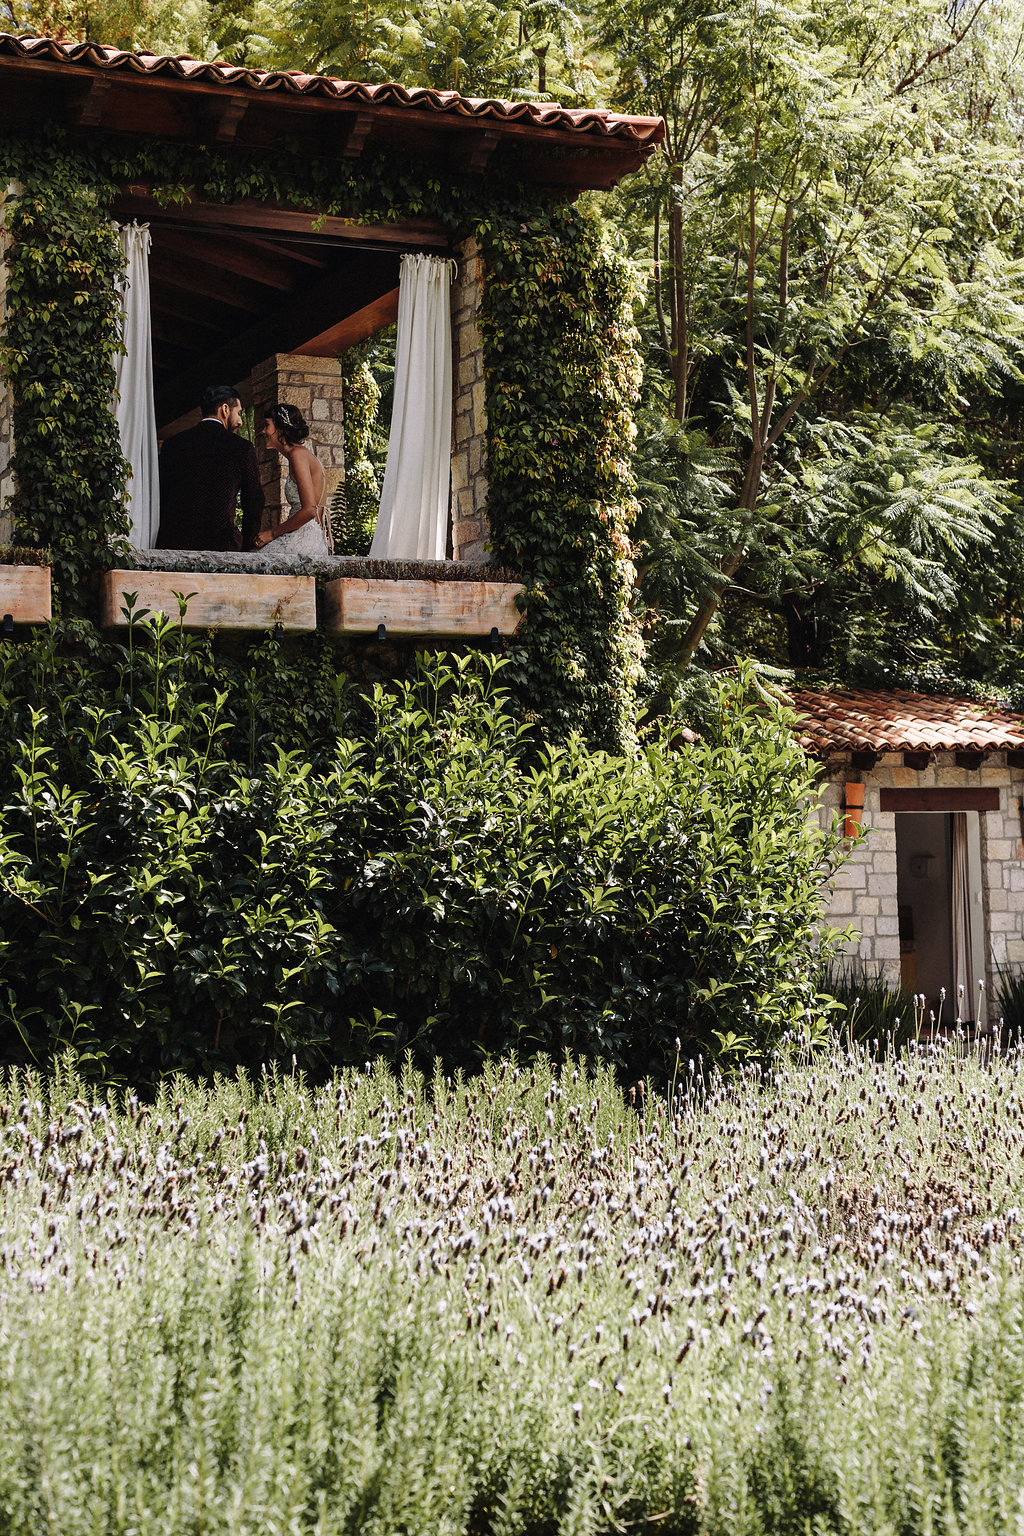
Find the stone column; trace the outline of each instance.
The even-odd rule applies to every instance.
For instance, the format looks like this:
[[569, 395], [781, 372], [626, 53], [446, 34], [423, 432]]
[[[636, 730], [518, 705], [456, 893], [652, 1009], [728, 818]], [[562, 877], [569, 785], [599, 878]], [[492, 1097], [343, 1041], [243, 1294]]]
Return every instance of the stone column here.
[[[288, 403], [299, 408], [310, 427], [309, 446], [325, 468], [328, 502], [344, 475], [344, 420], [341, 371], [337, 359], [283, 354], [275, 354], [256, 366], [248, 378], [238, 385], [243, 403], [254, 407], [257, 432], [261, 429], [264, 409], [277, 403]], [[283, 487], [288, 471], [287, 461], [275, 453], [268, 453], [258, 435], [256, 445], [266, 499], [263, 527], [272, 527], [289, 515]]]
[[491, 558], [488, 546], [491, 530], [486, 508], [487, 500], [486, 432], [487, 426], [483, 353], [477, 318], [483, 291], [484, 266], [477, 242], [472, 236], [457, 246], [458, 274], [452, 289], [453, 377], [454, 410], [451, 483], [452, 552], [454, 560], [486, 564]]

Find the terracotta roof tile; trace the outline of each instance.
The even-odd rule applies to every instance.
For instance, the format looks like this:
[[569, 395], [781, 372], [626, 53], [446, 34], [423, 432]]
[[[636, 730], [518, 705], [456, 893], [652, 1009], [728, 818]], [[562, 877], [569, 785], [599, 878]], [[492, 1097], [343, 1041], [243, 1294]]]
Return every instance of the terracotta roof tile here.
[[193, 81], [267, 93], [291, 94], [507, 122], [518, 122], [607, 138], [625, 139], [653, 147], [665, 134], [662, 118], [630, 116], [597, 109], [573, 109], [553, 103], [515, 102], [500, 99], [463, 97], [456, 92], [404, 86], [395, 83], [367, 84], [297, 71], [266, 71], [198, 60], [185, 56], [163, 56], [145, 52], [131, 52], [89, 42], [63, 42], [47, 37], [20, 37], [0, 32], [0, 55], [89, 67], [98, 70]]
[[887, 692], [852, 689], [817, 690], [797, 688], [789, 693], [792, 706], [805, 723], [800, 742], [816, 756], [837, 750], [901, 751], [906, 750], [1024, 750], [1024, 715], [1002, 710], [993, 705], [952, 696], [928, 695], [896, 689]]

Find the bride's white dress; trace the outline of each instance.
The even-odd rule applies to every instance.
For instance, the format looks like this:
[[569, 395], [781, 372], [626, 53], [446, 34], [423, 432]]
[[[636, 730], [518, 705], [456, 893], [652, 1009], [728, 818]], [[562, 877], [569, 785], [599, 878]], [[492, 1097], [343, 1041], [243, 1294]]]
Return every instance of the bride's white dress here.
[[[293, 561], [325, 559], [331, 554], [333, 541], [330, 536], [330, 523], [326, 494], [326, 475], [322, 465], [314, 458], [320, 473], [320, 495], [316, 509], [316, 515], [295, 531], [280, 535], [261, 549], [247, 554], [247, 563], [252, 570], [268, 570]], [[301, 504], [301, 497], [296, 484], [290, 474], [283, 487], [291, 516]]]

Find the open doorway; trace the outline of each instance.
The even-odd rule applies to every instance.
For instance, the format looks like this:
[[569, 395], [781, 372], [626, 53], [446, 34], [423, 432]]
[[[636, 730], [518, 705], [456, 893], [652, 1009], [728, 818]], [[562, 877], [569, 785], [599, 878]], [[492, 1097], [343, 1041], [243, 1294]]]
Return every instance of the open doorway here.
[[925, 996], [927, 1011], [948, 1026], [959, 1016], [964, 1024], [983, 1025], [983, 998], [979, 1009], [979, 981], [984, 975], [984, 932], [981, 893], [980, 813], [970, 810], [959, 812], [909, 812], [896, 814], [897, 891], [900, 949], [901, 982], [905, 991]]

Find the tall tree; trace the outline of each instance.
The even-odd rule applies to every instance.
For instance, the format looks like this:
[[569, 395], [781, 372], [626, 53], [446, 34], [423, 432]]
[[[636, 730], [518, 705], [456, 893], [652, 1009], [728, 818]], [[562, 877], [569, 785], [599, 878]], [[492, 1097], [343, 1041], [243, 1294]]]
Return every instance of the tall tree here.
[[[859, 575], [900, 600], [934, 608], [950, 599], [950, 573], [972, 547], [984, 547], [1009, 506], [960, 427], [964, 391], [991, 395], [1013, 364], [1023, 327], [1022, 276], [1005, 227], [1021, 181], [1017, 161], [966, 116], [953, 62], [972, 45], [985, 3], [948, 8], [938, 0], [837, 10], [822, 0], [740, 0], [723, 13], [699, 0], [622, 0], [604, 33], [619, 60], [622, 106], [666, 112], [670, 133], [648, 183], [655, 347], [660, 346], [672, 414], [688, 428], [673, 439], [684, 458], [697, 440], [714, 458], [715, 495], [705, 490], [693, 528], [707, 574], [662, 650], [684, 667], [698, 651], [727, 594], [740, 583], [789, 613], [797, 660], [808, 659], [795, 599]], [[678, 486], [700, 481], [699, 461]]]

